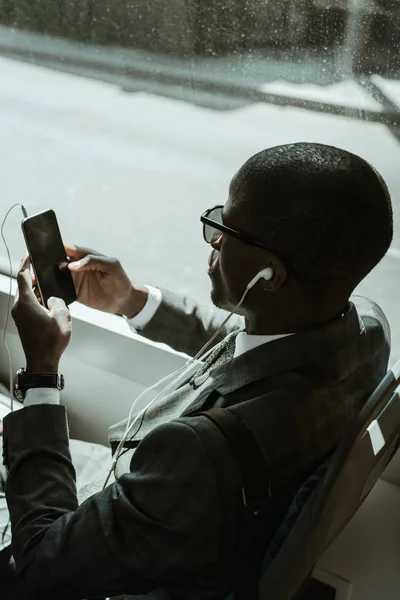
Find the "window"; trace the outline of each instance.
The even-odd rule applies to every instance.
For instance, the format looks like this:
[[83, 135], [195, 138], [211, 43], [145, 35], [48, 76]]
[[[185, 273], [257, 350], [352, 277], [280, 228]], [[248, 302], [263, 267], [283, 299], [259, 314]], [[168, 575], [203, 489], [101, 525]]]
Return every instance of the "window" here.
[[[2, 211], [15, 202], [24, 202], [30, 214], [52, 206], [56, 211], [64, 239], [117, 256], [134, 279], [193, 294], [199, 299], [207, 302], [209, 294], [206, 263], [208, 249], [202, 240], [199, 216], [209, 205], [225, 203], [230, 177], [249, 155], [268, 146], [293, 141], [318, 141], [340, 146], [362, 155], [381, 171], [390, 188], [396, 213], [400, 186], [400, 2], [393, 0], [152, 0], [40, 0], [1, 0], [0, 5], [0, 163]], [[396, 328], [399, 304], [400, 238], [396, 230], [392, 249], [379, 268], [359, 287], [361, 292], [379, 301], [393, 326], [393, 358], [400, 357], [400, 328]], [[6, 231], [15, 265], [24, 249], [17, 212], [10, 217]], [[2, 271], [7, 268], [5, 251], [0, 249]]]

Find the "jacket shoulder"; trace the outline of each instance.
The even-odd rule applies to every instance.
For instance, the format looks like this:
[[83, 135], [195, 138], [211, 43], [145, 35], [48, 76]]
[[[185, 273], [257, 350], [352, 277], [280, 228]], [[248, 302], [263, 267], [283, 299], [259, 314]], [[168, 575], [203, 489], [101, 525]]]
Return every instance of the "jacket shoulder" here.
[[368, 329], [372, 327], [377, 327], [383, 331], [386, 343], [390, 348], [391, 340], [390, 325], [381, 307], [374, 301], [366, 297], [358, 295], [352, 295], [351, 300], [355, 306], [359, 316], [365, 327]]

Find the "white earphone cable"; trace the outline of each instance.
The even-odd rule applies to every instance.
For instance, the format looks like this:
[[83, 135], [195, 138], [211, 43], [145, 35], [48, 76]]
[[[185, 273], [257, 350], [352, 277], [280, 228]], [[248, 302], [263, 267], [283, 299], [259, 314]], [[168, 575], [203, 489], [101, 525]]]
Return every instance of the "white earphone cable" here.
[[5, 238], [4, 229], [6, 221], [11, 211], [18, 206], [20, 206], [24, 217], [27, 218], [27, 212], [24, 206], [20, 203], [16, 203], [10, 207], [3, 220], [1, 227], [1, 235], [7, 254], [9, 265], [9, 291], [3, 333], [3, 343], [7, 354], [9, 366], [9, 385], [11, 408], [13, 412], [14, 406], [13, 378], [12, 361], [7, 339], [7, 331], [10, 311], [11, 307], [12, 291], [12, 264], [10, 251]]
[[[10, 251], [4, 235], [4, 229], [6, 221], [10, 213], [15, 207], [20, 206], [24, 217], [28, 216], [25, 207], [20, 203], [16, 203], [10, 207], [3, 220], [1, 227], [1, 236], [7, 253], [9, 264], [9, 289], [3, 334], [3, 343], [7, 354], [9, 366], [9, 380], [10, 408], [12, 412], [14, 408], [13, 373], [11, 355], [7, 341], [7, 330], [11, 305], [12, 291], [12, 264]], [[3, 530], [1, 542], [4, 546], [5, 537], [10, 523], [10, 518], [9, 518]]]
[[[232, 316], [242, 304], [247, 294], [250, 290], [261, 277], [257, 276], [249, 282], [239, 302], [224, 320], [220, 326], [210, 339], [200, 350], [195, 356], [188, 360], [184, 366], [160, 380], [145, 390], [136, 398], [131, 407], [124, 434], [115, 451], [111, 466], [103, 486], [103, 490], [106, 487], [113, 472], [114, 472], [123, 447], [127, 439], [130, 432], [139, 419], [161, 396], [170, 390], [184, 372], [190, 368], [208, 348], [217, 337], [221, 330]], [[135, 417], [131, 423], [133, 409], [137, 403], [145, 394], [174, 376], [176, 378], [156, 395]], [[203, 356], [203, 361], [213, 349], [212, 348]], [[141, 424], [136, 434], [140, 431]]]

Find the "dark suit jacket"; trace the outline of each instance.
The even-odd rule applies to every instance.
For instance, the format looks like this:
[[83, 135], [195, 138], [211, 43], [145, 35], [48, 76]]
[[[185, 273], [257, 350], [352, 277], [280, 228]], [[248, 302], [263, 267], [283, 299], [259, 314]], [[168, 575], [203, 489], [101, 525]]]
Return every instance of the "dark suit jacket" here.
[[[4, 456], [9, 472], [6, 492], [12, 521], [13, 551], [19, 576], [31, 593], [41, 598], [88, 598], [96, 595], [111, 596], [123, 593], [138, 594], [158, 589], [161, 597], [189, 600], [223, 598], [230, 586], [236, 566], [236, 550], [241, 531], [242, 506], [240, 469], [231, 454], [224, 438], [211, 422], [195, 413], [207, 407], [212, 392], [213, 403], [228, 407], [240, 417], [256, 438], [270, 468], [277, 498], [286, 503], [304, 475], [335, 448], [345, 427], [386, 372], [389, 352], [388, 327], [381, 310], [370, 301], [356, 300], [358, 311], [352, 302], [345, 315], [320, 328], [265, 344], [212, 370], [205, 381], [190, 380], [172, 396], [173, 411], [156, 410], [141, 432], [146, 434], [132, 457], [130, 469], [104, 491], [91, 497], [78, 507], [73, 468], [70, 459], [65, 409], [60, 406], [33, 406], [8, 416], [4, 421]], [[149, 337], [171, 343], [178, 349], [194, 353], [218, 326], [222, 316], [217, 311], [204, 313], [196, 304], [164, 291], [163, 302], [155, 317], [143, 333]], [[226, 468], [224, 481], [217, 480], [212, 458], [204, 445], [205, 436], [216, 437]], [[233, 499], [222, 515], [219, 489], [222, 484]], [[222, 542], [223, 516], [232, 524], [227, 543]], [[118, 438], [119, 425], [111, 430]]]

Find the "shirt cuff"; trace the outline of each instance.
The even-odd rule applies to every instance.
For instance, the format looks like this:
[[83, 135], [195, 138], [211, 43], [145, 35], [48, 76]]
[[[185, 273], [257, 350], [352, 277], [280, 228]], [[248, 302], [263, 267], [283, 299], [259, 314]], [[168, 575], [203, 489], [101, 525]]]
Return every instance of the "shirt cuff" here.
[[33, 388], [27, 390], [24, 401], [24, 407], [36, 405], [41, 404], [45, 404], [56, 405], [60, 404], [60, 393], [58, 389], [54, 388]]
[[149, 294], [145, 305], [141, 311], [137, 315], [130, 319], [124, 316], [124, 318], [132, 329], [136, 330], [140, 330], [146, 327], [154, 316], [160, 305], [162, 301], [162, 292], [157, 288], [150, 286], [145, 286], [148, 290]]

